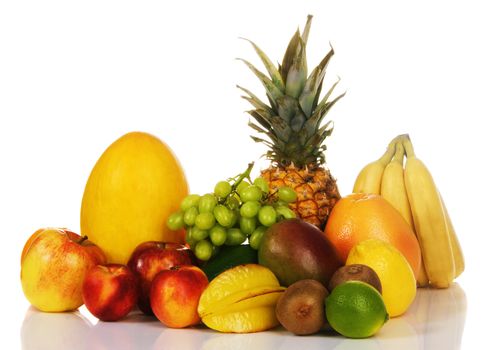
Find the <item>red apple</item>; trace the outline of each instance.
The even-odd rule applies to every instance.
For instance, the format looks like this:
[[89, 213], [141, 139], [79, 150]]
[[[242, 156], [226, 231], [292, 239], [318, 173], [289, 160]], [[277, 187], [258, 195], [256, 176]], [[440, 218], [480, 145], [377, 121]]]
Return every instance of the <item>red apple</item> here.
[[135, 274], [138, 279], [138, 306], [145, 314], [152, 315], [153, 313], [151, 309], [149, 296], [151, 284], [153, 279], [157, 273], [163, 270], [167, 270], [175, 266], [184, 265], [193, 265], [192, 251], [183, 245], [175, 243], [169, 243], [150, 241], [142, 243], [136, 247], [128, 262], [128, 266]]
[[85, 276], [89, 269], [98, 264], [102, 264], [106, 262], [104, 254], [101, 249], [83, 237], [73, 232], [59, 228], [46, 228], [37, 231], [28, 239], [23, 249], [21, 257], [21, 281], [23, 290], [26, 297], [33, 306], [42, 311], [51, 312], [60, 312], [74, 310], [83, 304], [82, 293], [82, 286]]
[[84, 303], [88, 310], [96, 317], [103, 321], [116, 321], [123, 318], [132, 310], [136, 303], [137, 299], [137, 278], [127, 266], [119, 264], [108, 264], [106, 265], [98, 265], [89, 270], [83, 283], [82, 294]]
[[182, 328], [198, 324], [200, 320], [197, 310], [201, 294], [208, 285], [208, 279], [204, 272], [196, 266], [185, 265], [183, 266], [177, 266], [170, 269], [159, 272], [155, 277], [152, 283], [150, 293], [151, 308], [156, 316], [162, 323], [168, 327], [177, 328]]

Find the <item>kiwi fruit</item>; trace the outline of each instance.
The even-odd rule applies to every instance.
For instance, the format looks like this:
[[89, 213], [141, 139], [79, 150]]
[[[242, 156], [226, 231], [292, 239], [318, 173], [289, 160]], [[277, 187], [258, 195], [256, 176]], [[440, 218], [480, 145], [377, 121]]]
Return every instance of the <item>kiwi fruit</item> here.
[[379, 291], [380, 294], [382, 294], [382, 288], [380, 280], [378, 276], [374, 270], [368, 266], [361, 264], [353, 264], [344, 266], [338, 269], [332, 276], [327, 287], [331, 293], [335, 287], [345, 282], [350, 281], [361, 281], [369, 284]]
[[326, 324], [326, 319], [324, 302], [329, 293], [323, 284], [315, 280], [310, 279], [306, 279], [295, 282], [287, 288], [276, 304], [276, 316], [278, 320], [285, 329], [297, 335], [306, 335], [318, 332]]

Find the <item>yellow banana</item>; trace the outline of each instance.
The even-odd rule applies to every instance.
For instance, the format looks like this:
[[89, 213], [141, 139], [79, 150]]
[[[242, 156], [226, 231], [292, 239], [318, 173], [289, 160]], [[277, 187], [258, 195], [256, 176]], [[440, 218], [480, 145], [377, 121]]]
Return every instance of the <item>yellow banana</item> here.
[[417, 286], [420, 287], [428, 287], [429, 285], [429, 281], [426, 270], [425, 266], [425, 262], [423, 256], [421, 258], [421, 264], [419, 272], [419, 274], [417, 277]]
[[465, 263], [463, 253], [453, 225], [442, 197], [439, 192], [440, 199], [442, 203], [446, 220], [448, 226], [448, 230], [453, 256], [455, 267], [455, 278], [459, 276], [463, 272], [465, 268]]
[[365, 193], [380, 194], [381, 182], [384, 170], [387, 164], [389, 163], [395, 152], [395, 139], [389, 145], [386, 151], [381, 158], [368, 164], [361, 170], [356, 179], [353, 190], [353, 193]]
[[403, 167], [404, 151], [403, 145], [400, 143], [396, 143], [396, 151], [394, 157], [384, 170], [381, 183], [381, 196], [389, 202], [404, 218], [413, 230], [414, 228], [410, 206], [407, 195], [404, 182], [404, 171]]
[[421, 249], [427, 275], [431, 285], [437, 288], [448, 288], [455, 277], [455, 264], [454, 262], [449, 229], [444, 211], [444, 207], [433, 179], [429, 171], [423, 162], [415, 156], [412, 145], [408, 138], [403, 141], [403, 143], [407, 156], [404, 175], [405, 184], [414, 222], [416, 233], [418, 237]]
[[[405, 151], [401, 142], [397, 142], [395, 147], [396, 151], [393, 159], [386, 167], [383, 174], [381, 184], [381, 196], [391, 204], [396, 209], [397, 209], [410, 226], [415, 235], [415, 229], [413, 221], [412, 214], [404, 182], [404, 174], [403, 163]], [[429, 284], [423, 262], [417, 278], [417, 285], [420, 287], [425, 287]]]

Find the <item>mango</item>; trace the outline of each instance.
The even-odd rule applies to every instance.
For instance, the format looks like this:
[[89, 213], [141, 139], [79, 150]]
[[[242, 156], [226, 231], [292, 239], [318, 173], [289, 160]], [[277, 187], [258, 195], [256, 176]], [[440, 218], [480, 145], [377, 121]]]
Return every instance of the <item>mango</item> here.
[[281, 285], [288, 286], [299, 280], [308, 279], [313, 279], [318, 281], [327, 287], [329, 281], [334, 272], [343, 264], [336, 252], [333, 246], [319, 229], [312, 225], [299, 219], [284, 220], [271, 226], [265, 233], [262, 239], [258, 254], [258, 260], [260, 264], [270, 269], [278, 279]]

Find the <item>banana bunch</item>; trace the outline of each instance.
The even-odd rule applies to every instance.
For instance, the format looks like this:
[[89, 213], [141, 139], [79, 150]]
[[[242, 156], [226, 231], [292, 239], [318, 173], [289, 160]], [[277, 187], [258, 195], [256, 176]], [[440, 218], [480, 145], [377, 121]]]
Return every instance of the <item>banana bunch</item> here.
[[399, 135], [389, 145], [384, 155], [379, 159], [365, 166], [359, 174], [355, 182], [353, 192], [372, 193], [381, 195], [400, 212], [415, 233], [421, 247], [423, 264], [417, 280], [419, 287], [431, 286], [437, 288], [446, 288], [464, 271], [464, 259], [458, 239], [444, 203], [430, 172], [423, 162], [415, 156], [412, 144], [408, 135]]

